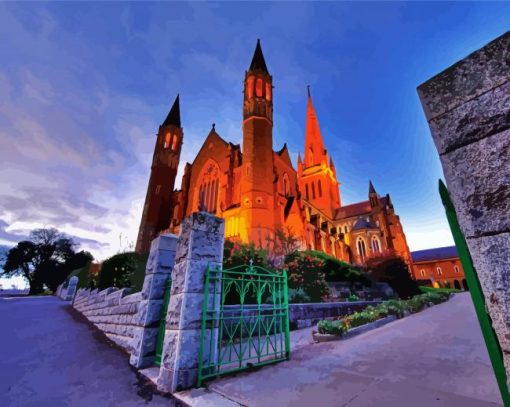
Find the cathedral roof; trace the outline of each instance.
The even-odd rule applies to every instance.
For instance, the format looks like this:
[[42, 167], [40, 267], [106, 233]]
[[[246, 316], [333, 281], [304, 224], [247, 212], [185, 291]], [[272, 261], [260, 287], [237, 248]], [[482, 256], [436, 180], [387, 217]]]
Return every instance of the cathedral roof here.
[[251, 71], [255, 70], [259, 70], [264, 72], [265, 73], [269, 74], [264, 57], [262, 51], [260, 43], [260, 39], [257, 39], [257, 44], [255, 50], [249, 70]]
[[165, 120], [162, 125], [163, 126], [173, 125], [180, 128], [181, 127], [180, 112], [179, 94], [178, 94]]
[[364, 229], [377, 229], [377, 227], [372, 223], [364, 218], [361, 218], [357, 220], [352, 229], [352, 231], [354, 231]]
[[[349, 218], [362, 215], [369, 214], [372, 210], [369, 200], [353, 204], [340, 207], [336, 212], [335, 219], [340, 219]], [[382, 197], [378, 199], [382, 206], [385, 206], [388, 201], [388, 197]]]
[[291, 167], [292, 167], [292, 164], [288, 150], [287, 144], [285, 142], [281, 150], [275, 152], [283, 161]]

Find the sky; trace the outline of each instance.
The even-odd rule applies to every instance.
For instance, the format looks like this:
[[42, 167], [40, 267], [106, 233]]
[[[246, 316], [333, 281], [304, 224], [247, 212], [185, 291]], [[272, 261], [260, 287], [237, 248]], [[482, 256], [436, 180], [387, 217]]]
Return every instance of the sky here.
[[0, 215], [0, 245], [10, 246], [26, 238], [31, 229], [53, 226], [73, 237], [82, 249], [89, 250], [99, 261], [129, 247], [136, 241], [156, 133], [178, 92], [180, 96], [184, 143], [177, 186], [186, 160], [191, 163], [214, 122], [223, 139], [241, 144], [242, 83], [259, 37], [274, 86], [274, 150], [278, 150], [286, 141], [294, 161], [303, 150], [306, 106], [306, 88], [309, 84], [326, 147], [335, 161], [343, 205], [367, 199], [369, 178], [380, 195], [389, 193], [401, 219], [411, 251], [453, 244], [438, 192], [438, 179], [442, 177], [442, 169], [416, 91], [417, 86], [500, 35], [510, 28], [510, 3], [415, 2], [339, 3], [306, 2], [262, 3], [0, 3]]

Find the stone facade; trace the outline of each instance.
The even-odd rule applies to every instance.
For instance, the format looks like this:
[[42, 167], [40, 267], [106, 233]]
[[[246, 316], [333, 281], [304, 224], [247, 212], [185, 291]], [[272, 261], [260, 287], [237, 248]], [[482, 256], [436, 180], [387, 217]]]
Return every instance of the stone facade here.
[[490, 316], [501, 346], [508, 377], [510, 377], [510, 160], [510, 31], [418, 87], [418, 92], [440, 157], [451, 198], [454, 206], [485, 296]]
[[59, 285], [56, 291], [56, 295], [60, 298], [65, 301], [73, 301], [74, 297], [76, 293], [78, 281], [79, 281], [78, 277], [74, 276], [69, 279], [66, 286], [66, 282], [63, 283]]

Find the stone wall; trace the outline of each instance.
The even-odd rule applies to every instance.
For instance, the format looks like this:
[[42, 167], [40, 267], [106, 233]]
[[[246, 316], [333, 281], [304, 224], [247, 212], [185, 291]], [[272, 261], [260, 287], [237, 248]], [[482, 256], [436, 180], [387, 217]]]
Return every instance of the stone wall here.
[[107, 337], [130, 353], [133, 351], [133, 339], [136, 328], [141, 324], [137, 319], [138, 306], [141, 300], [141, 293], [136, 293], [128, 296], [129, 289], [108, 288], [102, 291], [86, 289], [79, 289], [73, 303], [73, 307], [80, 312], [99, 329], [104, 332]]
[[510, 31], [503, 35], [418, 87], [418, 92], [440, 157], [449, 191], [481, 285], [492, 322], [502, 349], [508, 377], [510, 378], [510, 81]]

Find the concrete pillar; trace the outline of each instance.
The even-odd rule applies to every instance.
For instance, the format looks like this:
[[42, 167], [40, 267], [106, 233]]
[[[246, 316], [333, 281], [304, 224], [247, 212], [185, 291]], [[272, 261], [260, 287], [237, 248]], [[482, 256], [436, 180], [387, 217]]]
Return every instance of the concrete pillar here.
[[508, 378], [510, 378], [510, 81], [510, 31], [503, 35], [418, 87], [418, 92], [440, 157], [451, 198], [457, 214], [460, 226], [465, 237], [474, 263], [493, 325], [502, 349]]
[[72, 301], [76, 292], [77, 288], [77, 285], [79, 280], [77, 276], [74, 276], [70, 278], [64, 300], [67, 301]]
[[142, 291], [142, 299], [139, 305], [134, 324], [138, 326], [135, 330], [132, 345], [132, 350], [130, 358], [130, 364], [138, 368], [148, 367], [154, 364], [155, 357], [156, 343], [158, 333], [166, 282], [171, 276], [171, 272], [175, 262], [175, 256], [178, 236], [171, 234], [163, 234], [152, 240], [150, 252], [147, 263]]
[[[176, 263], [172, 272], [172, 284], [170, 302], [167, 317], [162, 362], [158, 380], [158, 389], [167, 392], [173, 392], [192, 387], [196, 385], [198, 377], [198, 368], [202, 314], [203, 310], [205, 274], [208, 266], [217, 268], [221, 267], [223, 259], [224, 233], [224, 220], [207, 213], [201, 212], [192, 214], [181, 223], [181, 232], [177, 246]], [[211, 284], [211, 293], [216, 283], [216, 299], [209, 295], [209, 304], [214, 303], [219, 310], [220, 281]], [[216, 333], [210, 329], [206, 333], [207, 338]], [[205, 359], [213, 356], [205, 354]]]

